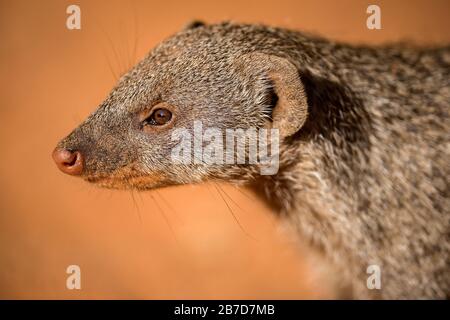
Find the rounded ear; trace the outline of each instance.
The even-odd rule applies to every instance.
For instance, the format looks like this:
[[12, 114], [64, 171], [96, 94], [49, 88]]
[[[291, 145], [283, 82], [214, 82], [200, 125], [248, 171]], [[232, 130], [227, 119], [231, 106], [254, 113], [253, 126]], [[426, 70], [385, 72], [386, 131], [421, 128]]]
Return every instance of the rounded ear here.
[[184, 26], [183, 30], [186, 30], [198, 28], [206, 25], [206, 23], [202, 21], [198, 20], [195, 20], [191, 21]]
[[240, 57], [244, 69], [246, 73], [255, 73], [263, 76], [270, 84], [270, 86], [277, 98], [273, 99], [274, 103], [271, 115], [272, 122], [270, 127], [279, 129], [280, 138], [288, 137], [298, 132], [305, 122], [308, 114], [308, 108], [307, 99], [304, 87], [297, 69], [288, 59], [272, 55], [261, 53], [250, 53]]

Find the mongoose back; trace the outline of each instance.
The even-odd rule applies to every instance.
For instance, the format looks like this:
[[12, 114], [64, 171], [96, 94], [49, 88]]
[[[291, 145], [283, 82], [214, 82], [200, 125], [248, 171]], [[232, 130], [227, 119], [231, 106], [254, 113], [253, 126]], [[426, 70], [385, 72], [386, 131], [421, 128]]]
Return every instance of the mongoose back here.
[[[146, 190], [170, 185], [215, 180], [255, 185], [265, 193], [264, 197], [297, 230], [300, 235], [320, 252], [341, 277], [341, 286], [347, 288], [346, 298], [448, 298], [450, 293], [450, 207], [448, 178], [450, 174], [450, 47], [422, 48], [394, 45], [373, 47], [342, 44], [294, 31], [264, 26], [227, 23], [208, 25], [195, 23], [161, 43], [125, 75], [95, 112], [58, 144], [53, 156], [60, 170], [104, 187]], [[260, 175], [259, 164], [217, 164], [204, 162], [174, 163], [170, 156], [177, 143], [171, 135], [178, 128], [192, 129], [195, 121], [201, 121], [202, 126], [226, 129], [271, 128], [279, 130], [279, 169], [275, 175]], [[367, 286], [367, 267], [377, 265], [381, 272], [381, 289], [371, 290]]]

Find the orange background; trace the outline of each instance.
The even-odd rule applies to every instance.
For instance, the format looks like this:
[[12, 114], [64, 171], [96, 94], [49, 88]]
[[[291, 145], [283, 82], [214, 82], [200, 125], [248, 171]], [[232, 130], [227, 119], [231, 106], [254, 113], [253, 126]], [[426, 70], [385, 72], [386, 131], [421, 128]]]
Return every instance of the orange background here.
[[[248, 190], [239, 190], [231, 186], [221, 186], [229, 196], [224, 196], [246, 232], [241, 230], [214, 185], [186, 186], [141, 193], [97, 189], [80, 180], [64, 175], [57, 170], [50, 157], [51, 152], [58, 140], [68, 133], [100, 103], [115, 82], [115, 75], [123, 72], [157, 43], [193, 19], [202, 19], [208, 22], [227, 20], [262, 23], [312, 31], [331, 38], [354, 42], [376, 43], [399, 40], [442, 44], [450, 41], [449, 1], [261, 1], [91, 1], [0, 1], [0, 113], [1, 117], [0, 134], [0, 298], [328, 298], [333, 296], [327, 285], [315, 279], [313, 271], [316, 267], [294, 241], [292, 234], [281, 229], [275, 215]], [[366, 7], [373, 2], [381, 6], [383, 30], [371, 31], [366, 28]], [[66, 290], [66, 267], [72, 264], [81, 266], [82, 290]], [[81, 8], [82, 29], [70, 31], [65, 28], [68, 4], [78, 4]]]

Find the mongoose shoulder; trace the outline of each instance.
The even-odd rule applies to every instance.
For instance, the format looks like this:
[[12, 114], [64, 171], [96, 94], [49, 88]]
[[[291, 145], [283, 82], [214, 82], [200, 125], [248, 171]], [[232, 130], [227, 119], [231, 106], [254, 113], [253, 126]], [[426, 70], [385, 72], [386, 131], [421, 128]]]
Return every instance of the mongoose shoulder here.
[[[196, 183], [210, 179], [255, 184], [265, 191], [265, 198], [297, 228], [302, 237], [323, 252], [332, 265], [342, 272], [342, 281], [351, 288], [354, 298], [447, 298], [450, 293], [450, 202], [449, 198], [450, 154], [450, 48], [418, 48], [396, 45], [372, 47], [347, 45], [289, 30], [264, 26], [226, 23], [210, 25], [196, 23], [161, 43], [125, 75], [95, 112], [58, 144], [53, 156], [61, 170], [105, 187], [143, 190], [176, 184]], [[279, 129], [279, 168], [275, 175], [260, 175], [259, 164], [221, 164], [199, 161], [188, 163], [174, 163], [171, 154], [177, 143], [171, 134], [178, 128], [192, 129], [194, 121], [200, 121], [204, 126], [225, 129], [268, 128]], [[371, 265], [378, 265], [382, 273], [381, 290], [368, 290], [366, 268]]]

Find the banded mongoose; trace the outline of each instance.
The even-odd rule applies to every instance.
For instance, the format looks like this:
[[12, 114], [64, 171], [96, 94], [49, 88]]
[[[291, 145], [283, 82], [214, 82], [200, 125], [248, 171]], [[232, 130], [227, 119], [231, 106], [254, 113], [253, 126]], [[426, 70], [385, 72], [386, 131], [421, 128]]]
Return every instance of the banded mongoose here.
[[[62, 171], [104, 187], [144, 190], [177, 184], [195, 183], [211, 180], [253, 185], [265, 192], [265, 199], [318, 251], [340, 276], [339, 287], [345, 288], [344, 298], [448, 298], [450, 291], [450, 204], [449, 200], [450, 152], [450, 47], [423, 48], [400, 45], [368, 46], [343, 44], [295, 31], [259, 25], [227, 23], [209, 25], [195, 23], [161, 43], [119, 80], [117, 85], [102, 104], [77, 128], [59, 143], [52, 156]], [[177, 142], [170, 138], [176, 128], [192, 128], [194, 121], [202, 121], [203, 127], [230, 128], [279, 128], [279, 169], [276, 175], [260, 175], [259, 164], [233, 164], [223, 165], [202, 163], [174, 164], [170, 155]], [[381, 290], [369, 290], [367, 286], [367, 267], [376, 264], [381, 270]]]

